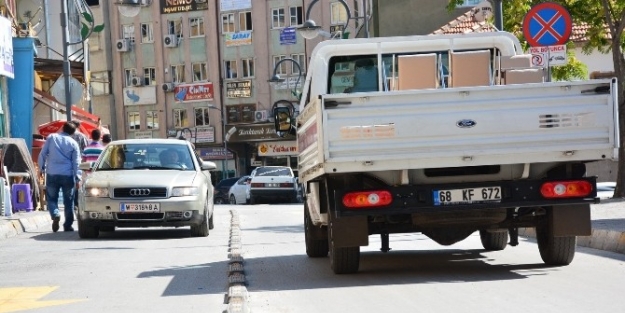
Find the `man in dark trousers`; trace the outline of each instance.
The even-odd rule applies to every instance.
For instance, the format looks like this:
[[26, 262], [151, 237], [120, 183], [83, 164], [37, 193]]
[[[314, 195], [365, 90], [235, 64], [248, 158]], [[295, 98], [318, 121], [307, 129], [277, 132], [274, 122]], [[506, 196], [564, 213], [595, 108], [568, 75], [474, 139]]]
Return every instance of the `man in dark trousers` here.
[[81, 158], [79, 144], [70, 136], [75, 133], [76, 127], [74, 123], [70, 122], [66, 122], [63, 126], [62, 132], [49, 135], [41, 150], [38, 160], [40, 173], [45, 173], [46, 177], [46, 190], [47, 206], [53, 221], [52, 227], [53, 233], [59, 230], [60, 215], [58, 202], [59, 192], [61, 189], [63, 193], [63, 199], [65, 220], [63, 226], [65, 231], [74, 231], [72, 226], [74, 219], [74, 200], [81, 176], [79, 165]]

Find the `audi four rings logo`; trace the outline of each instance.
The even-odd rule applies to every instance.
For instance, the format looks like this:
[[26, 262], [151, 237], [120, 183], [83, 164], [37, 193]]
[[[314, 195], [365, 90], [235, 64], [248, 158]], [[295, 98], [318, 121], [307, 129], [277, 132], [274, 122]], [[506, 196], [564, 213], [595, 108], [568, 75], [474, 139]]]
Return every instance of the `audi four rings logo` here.
[[133, 196], [148, 196], [150, 193], [150, 189], [131, 189], [129, 192], [130, 195]]
[[468, 119], [464, 119], [456, 122], [456, 126], [462, 128], [470, 128], [476, 125], [476, 123], [474, 120]]

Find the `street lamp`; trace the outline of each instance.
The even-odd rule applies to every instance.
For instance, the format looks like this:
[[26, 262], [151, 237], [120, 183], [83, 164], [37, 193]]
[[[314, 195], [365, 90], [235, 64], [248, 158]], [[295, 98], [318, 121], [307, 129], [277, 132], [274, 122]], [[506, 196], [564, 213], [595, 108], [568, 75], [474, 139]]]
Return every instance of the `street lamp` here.
[[[277, 83], [284, 82], [286, 79], [280, 77], [277, 73], [278, 66], [282, 63], [286, 61], [290, 61], [291, 62], [297, 67], [298, 71], [298, 77], [293, 89], [292, 93], [299, 101], [299, 96], [297, 92], [297, 87], [300, 81], [302, 76], [302, 72], [300, 64], [295, 60], [291, 58], [285, 58], [277, 62], [274, 66], [272, 78], [268, 80], [268, 82], [273, 83]], [[287, 82], [287, 88], [289, 84]]]
[[227, 146], [227, 141], [225, 129], [225, 114], [223, 110], [219, 108], [209, 104], [208, 108], [217, 110], [220, 112], [222, 128], [222, 138], [224, 146], [225, 154], [225, 160], [223, 164], [222, 162], [222, 179], [224, 179], [228, 178], [228, 166], [229, 158]]
[[[317, 25], [315, 21], [310, 18], [311, 8], [320, 0], [314, 0], [308, 5], [306, 15], [306, 20], [302, 26], [297, 28], [301, 35], [306, 39], [312, 39], [316, 37], [322, 33], [322, 27]], [[370, 38], [369, 29], [369, 25], [367, 15], [367, 4], [368, 0], [363, 1], [363, 10], [365, 13], [365, 17], [355, 17], [354, 19], [364, 18], [364, 22], [365, 34], [366, 38]], [[344, 31], [346, 30], [350, 19], [352, 19], [351, 15], [351, 11], [347, 3], [343, 0], [337, 1], [342, 4], [345, 9], [346, 9], [347, 17], [343, 30]]]

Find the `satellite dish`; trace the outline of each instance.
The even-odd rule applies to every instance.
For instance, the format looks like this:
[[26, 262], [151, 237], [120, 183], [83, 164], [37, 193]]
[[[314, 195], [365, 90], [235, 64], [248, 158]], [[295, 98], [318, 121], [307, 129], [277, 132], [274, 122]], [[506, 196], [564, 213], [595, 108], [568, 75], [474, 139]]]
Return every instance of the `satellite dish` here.
[[493, 15], [493, 10], [491, 2], [487, 0], [485, 0], [476, 5], [473, 9], [473, 15], [474, 19], [478, 22], [482, 22], [486, 20], [491, 18]]
[[[67, 105], [66, 101], [64, 75], [61, 75], [55, 82], [50, 89], [50, 93], [55, 97], [58, 102], [64, 105]], [[84, 89], [82, 84], [76, 79], [70, 76], [70, 101], [72, 105], [80, 102], [83, 97], [83, 93]]]
[[123, 0], [118, 3], [118, 10], [123, 16], [128, 17], [134, 17], [138, 15], [141, 9], [140, 5], [142, 1], [138, 0]]

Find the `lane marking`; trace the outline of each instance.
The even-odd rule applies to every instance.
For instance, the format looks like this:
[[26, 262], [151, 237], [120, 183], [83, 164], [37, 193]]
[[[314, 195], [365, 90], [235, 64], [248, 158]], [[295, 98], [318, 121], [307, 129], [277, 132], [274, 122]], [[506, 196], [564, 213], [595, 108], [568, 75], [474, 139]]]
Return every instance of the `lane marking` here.
[[82, 301], [86, 301], [86, 299], [63, 300], [39, 300], [60, 287], [56, 286], [44, 286], [42, 287], [22, 287], [0, 288], [0, 313], [16, 312], [52, 306], [63, 305]]

